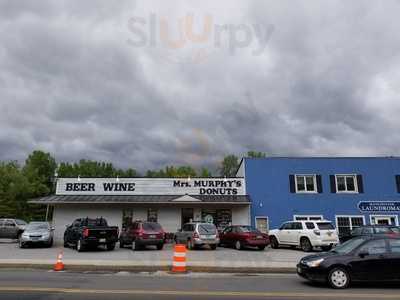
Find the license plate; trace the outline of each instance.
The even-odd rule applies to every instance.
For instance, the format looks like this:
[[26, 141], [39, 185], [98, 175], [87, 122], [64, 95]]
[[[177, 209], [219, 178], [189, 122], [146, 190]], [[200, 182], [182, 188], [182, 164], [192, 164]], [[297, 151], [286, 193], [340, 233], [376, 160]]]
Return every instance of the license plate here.
[[37, 237], [35, 237], [30, 239], [33, 241], [38, 241], [40, 239]]
[[149, 235], [149, 238], [156, 238], [156, 235]]
[[102, 238], [100, 239], [99, 240], [100, 243], [105, 243], [106, 241], [106, 239], [104, 238]]
[[264, 237], [260, 236], [255, 237], [258, 239], [262, 239]]
[[206, 240], [214, 238], [211, 236], [203, 235], [201, 236], [200, 237], [200, 238]]

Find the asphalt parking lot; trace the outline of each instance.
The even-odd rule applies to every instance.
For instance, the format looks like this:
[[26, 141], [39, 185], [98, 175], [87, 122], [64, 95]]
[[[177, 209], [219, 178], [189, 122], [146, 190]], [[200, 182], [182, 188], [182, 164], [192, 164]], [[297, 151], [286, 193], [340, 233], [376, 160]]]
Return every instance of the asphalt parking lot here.
[[[9, 240], [0, 240], [0, 262], [10, 261], [29, 262], [45, 262], [49, 263], [54, 262], [57, 255], [61, 249], [64, 253], [64, 261], [66, 262], [104, 264], [110, 265], [115, 263], [120, 265], [127, 264], [136, 263], [149, 266], [156, 265], [167, 265], [171, 263], [173, 255], [173, 245], [169, 244], [165, 245], [164, 249], [159, 251], [149, 246], [146, 250], [134, 251], [128, 248], [120, 249], [117, 244], [115, 251], [108, 251], [101, 249], [79, 253], [75, 250], [57, 245], [51, 248], [28, 248], [20, 249], [17, 243]], [[240, 267], [254, 267], [281, 267], [294, 268], [298, 261], [307, 254], [300, 250], [290, 249], [272, 249], [268, 247], [263, 252], [256, 249], [237, 250], [229, 248], [218, 247], [216, 250], [207, 249], [188, 251], [187, 256], [188, 265], [201, 266]]]

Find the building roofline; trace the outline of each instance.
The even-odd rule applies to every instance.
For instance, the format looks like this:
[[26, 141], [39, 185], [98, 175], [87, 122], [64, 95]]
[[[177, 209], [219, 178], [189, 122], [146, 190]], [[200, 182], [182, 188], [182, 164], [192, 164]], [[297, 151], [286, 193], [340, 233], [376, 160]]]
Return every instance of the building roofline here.
[[244, 159], [258, 160], [279, 159], [400, 159], [400, 156], [267, 156], [269, 157], [257, 158], [247, 157], [243, 157], [239, 166], [239, 168], [241, 164]]

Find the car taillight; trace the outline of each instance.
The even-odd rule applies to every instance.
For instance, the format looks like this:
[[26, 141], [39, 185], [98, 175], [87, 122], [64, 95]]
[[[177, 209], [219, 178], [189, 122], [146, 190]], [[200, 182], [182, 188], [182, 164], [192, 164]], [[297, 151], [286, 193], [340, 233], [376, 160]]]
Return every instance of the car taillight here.
[[199, 236], [197, 232], [194, 232], [193, 234], [193, 238], [199, 238]]
[[83, 237], [88, 237], [89, 235], [89, 229], [85, 228], [87, 229], [84, 229], [83, 233]]
[[315, 235], [320, 236], [320, 231], [319, 230], [315, 230], [313, 231]]
[[138, 236], [143, 236], [144, 232], [142, 228], [140, 231], [139, 229]]

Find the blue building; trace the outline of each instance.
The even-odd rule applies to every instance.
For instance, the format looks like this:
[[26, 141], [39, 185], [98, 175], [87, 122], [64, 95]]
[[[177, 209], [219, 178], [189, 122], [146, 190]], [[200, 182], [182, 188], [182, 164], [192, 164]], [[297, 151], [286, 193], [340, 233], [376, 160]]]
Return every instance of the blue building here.
[[388, 157], [348, 158], [308, 158], [270, 157], [268, 158], [244, 158], [241, 162], [237, 176], [246, 178], [246, 193], [251, 197], [251, 219], [252, 225], [262, 230], [266, 230], [279, 227], [282, 222], [290, 220], [312, 220], [325, 219], [330, 220], [335, 224], [340, 234], [344, 234], [355, 227], [364, 224], [388, 224], [399, 225], [400, 203], [400, 158]]

